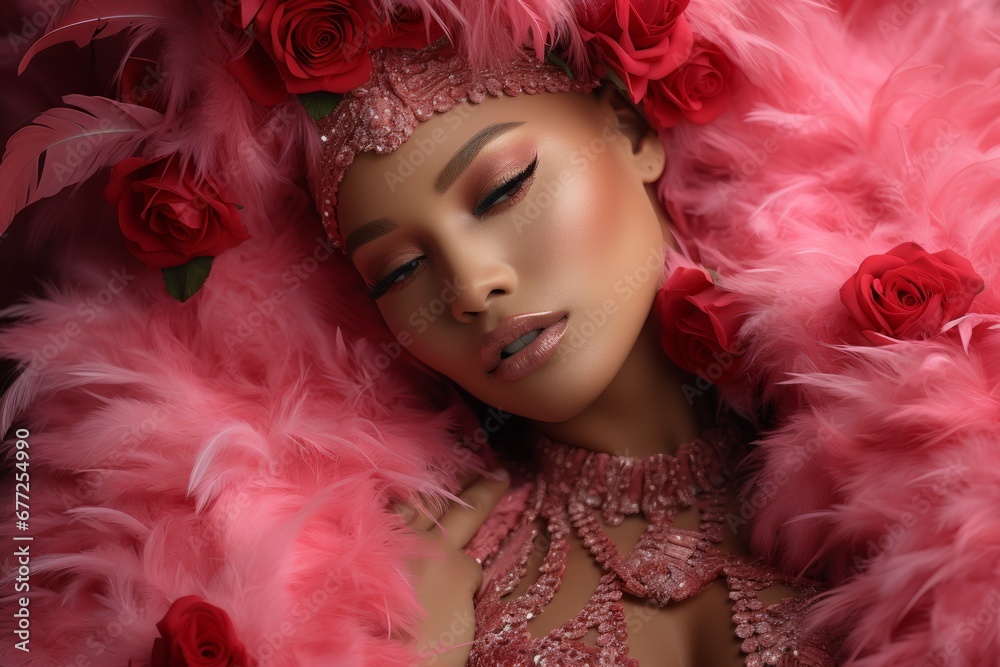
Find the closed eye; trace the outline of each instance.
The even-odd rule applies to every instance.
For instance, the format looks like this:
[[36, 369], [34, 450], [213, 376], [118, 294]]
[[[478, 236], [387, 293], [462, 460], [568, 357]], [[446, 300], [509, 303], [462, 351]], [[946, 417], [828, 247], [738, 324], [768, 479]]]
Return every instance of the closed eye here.
[[[515, 203], [523, 197], [528, 189], [525, 185], [533, 176], [537, 167], [538, 160], [537, 154], [530, 164], [522, 171], [492, 191], [483, 199], [479, 202], [473, 210], [473, 214], [477, 216], [483, 216], [496, 206], [508, 202]], [[369, 299], [377, 300], [397, 284], [407, 284], [415, 271], [419, 269], [421, 261], [425, 260], [427, 256], [419, 256], [392, 270], [383, 278], [379, 279], [373, 284], [367, 285]]]
[[385, 294], [394, 284], [405, 282], [407, 277], [414, 269], [418, 268], [420, 260], [424, 259], [424, 256], [420, 256], [398, 267], [390, 272], [386, 277], [379, 280], [374, 284], [367, 285], [368, 289], [368, 298], [372, 300], [376, 300]]
[[507, 200], [515, 197], [520, 194], [524, 183], [533, 175], [537, 166], [538, 159], [537, 154], [530, 164], [521, 172], [489, 193], [473, 210], [473, 214], [477, 216], [482, 216], [494, 206]]

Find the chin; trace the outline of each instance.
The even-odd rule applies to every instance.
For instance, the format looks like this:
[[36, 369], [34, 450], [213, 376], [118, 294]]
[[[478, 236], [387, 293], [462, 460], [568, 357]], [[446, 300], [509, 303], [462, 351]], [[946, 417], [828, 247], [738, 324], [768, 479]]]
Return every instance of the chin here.
[[599, 349], [594, 346], [588, 355], [583, 349], [564, 357], [554, 356], [546, 365], [524, 380], [510, 385], [510, 389], [495, 397], [493, 405], [497, 405], [507, 412], [540, 422], [557, 423], [567, 421], [580, 415], [608, 388], [622, 364], [609, 363], [609, 357], [601, 355]]

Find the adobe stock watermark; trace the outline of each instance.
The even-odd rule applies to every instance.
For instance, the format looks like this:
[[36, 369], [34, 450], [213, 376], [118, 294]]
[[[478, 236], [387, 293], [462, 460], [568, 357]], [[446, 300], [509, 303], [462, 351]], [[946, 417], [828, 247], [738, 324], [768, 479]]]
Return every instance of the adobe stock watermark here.
[[326, 234], [317, 237], [311, 253], [295, 261], [281, 276], [281, 280], [285, 287], [273, 289], [266, 298], [254, 302], [251, 312], [238, 318], [232, 329], [223, 333], [223, 340], [230, 352], [250, 338], [256, 330], [269, 320], [286, 300], [288, 293], [296, 291], [318, 271], [321, 264], [332, 257], [335, 249]]
[[135, 127], [135, 121], [123, 110], [109, 102], [102, 105], [107, 115], [102, 116], [97, 123], [97, 130], [92, 130], [79, 141], [73, 141], [60, 160], [45, 164], [46, 170], [50, 169], [56, 180], [61, 185], [65, 185], [72, 179], [76, 171], [93, 152], [99, 148], [106, 139], [108, 134], [114, 131], [121, 125], [125, 124]]
[[809, 461], [829, 443], [838, 431], [837, 426], [824, 423], [815, 434], [807, 439], [798, 447], [788, 452], [778, 464], [777, 473], [764, 481], [753, 485], [751, 493], [740, 498], [738, 514], [728, 512], [726, 518], [727, 523], [731, 531], [736, 535], [749, 522], [755, 518], [778, 494], [781, 489], [794, 477], [801, 473]]
[[33, 14], [21, 16], [20, 32], [8, 32], [7, 40], [14, 54], [20, 54], [22, 50], [26, 50], [35, 39], [44, 33], [51, 20], [60, 10], [65, 1], [61, 0], [42, 0], [36, 4], [38, 9]]
[[883, 38], [888, 37], [892, 33], [897, 32], [902, 29], [905, 25], [920, 9], [928, 0], [904, 0], [894, 4], [886, 10], [876, 24]]
[[699, 367], [694, 373], [697, 378], [693, 384], [685, 382], [682, 386], [682, 391], [689, 405], [693, 405], [696, 399], [701, 397], [712, 388], [714, 384], [742, 362], [743, 357], [750, 348], [749, 340], [741, 339], [732, 351], [710, 349], [712, 361]]
[[955, 145], [962, 136], [954, 125], [946, 121], [944, 126], [938, 129], [932, 144], [915, 155], [909, 153], [906, 163], [906, 172], [909, 179], [914, 180], [929, 171], [950, 148]]
[[923, 516], [927, 515], [935, 505], [961, 485], [969, 468], [960, 462], [952, 461], [942, 476], [912, 495], [908, 504], [909, 509], [902, 511], [893, 520], [882, 522], [883, 533], [876, 539], [868, 539], [865, 546], [866, 550], [863, 556], [859, 554], [854, 555], [852, 569], [854, 573], [860, 573], [866, 570], [873, 560], [899, 543], [911, 529], [915, 527]]
[[[417, 335], [423, 334], [438, 317], [442, 316], [468, 287], [459, 283], [453, 283], [449, 280], [444, 280], [444, 286], [437, 297], [412, 312], [408, 318], [408, 323]], [[392, 342], [381, 342], [379, 346], [381, 351], [371, 359], [364, 359], [362, 363], [370, 377], [377, 377], [393, 363], [407, 349], [415, 342], [414, 334], [409, 330], [401, 330]]]
[[[136, 276], [129, 273], [126, 266], [111, 271], [111, 278], [103, 289], [89, 296], [77, 306], [76, 313], [85, 324], [90, 324], [116, 299]], [[80, 335], [84, 331], [78, 320], [74, 319], [66, 323], [59, 332], [45, 334], [47, 339], [33, 350], [25, 372], [40, 373], [46, 369], [50, 361], [69, 346], [71, 340]]]
[[572, 327], [568, 327], [554, 354], [555, 359], [565, 359], [578, 352], [611, 321], [612, 316], [618, 313], [620, 307], [627, 302], [648, 283], [652, 280], [659, 281], [662, 276], [665, 257], [665, 246], [657, 247], [649, 246], [643, 262], [617, 280], [613, 286], [614, 293], [622, 298], [617, 299], [605, 298], [597, 309], [588, 309], [576, 318]]
[[72, 662], [63, 663], [75, 667], [87, 667], [105, 664], [104, 659], [92, 661], [91, 656], [95, 657], [103, 655], [108, 649], [114, 645], [139, 618], [138, 614], [133, 608], [119, 609], [117, 616], [106, 623], [102, 629], [88, 634], [84, 640], [84, 644], [87, 650], [77, 653]]
[[113, 451], [101, 460], [88, 464], [86, 471], [74, 476], [75, 490], [69, 491], [61, 486], [58, 492], [66, 512], [74, 508], [93, 501], [92, 497], [107, 479], [121, 466], [126, 462], [126, 454], [144, 442], [164, 424], [171, 414], [162, 403], [152, 407], [147, 416], [138, 423], [133, 425], [124, 432]]
[[834, 93], [824, 80], [817, 91], [811, 93], [807, 99], [793, 111], [796, 116], [787, 116], [777, 123], [778, 137], [770, 136], [756, 147], [744, 146], [744, 158], [733, 156], [734, 161], [730, 166], [730, 173], [735, 174], [728, 179], [718, 179], [716, 186], [719, 195], [725, 202], [733, 192], [741, 188], [769, 162], [772, 156], [780, 152], [784, 146], [786, 138], [805, 124], [808, 117], [824, 106]]
[[[303, 592], [296, 596], [295, 602], [290, 611], [275, 628], [262, 634], [259, 641], [253, 646], [248, 645], [249, 663], [248, 667], [263, 667], [273, 664], [281, 649], [297, 632], [298, 628], [302, 626], [317, 615], [333, 601], [337, 600], [342, 588], [341, 579], [345, 579], [345, 573], [340, 569], [327, 569], [322, 582], [307, 593]], [[361, 583], [354, 571], [350, 575], [356, 590], [361, 588]]]
[[142, 104], [156, 89], [167, 77], [167, 73], [157, 61], [150, 61], [143, 69], [143, 76], [128, 92], [128, 96], [133, 100], [135, 104]]
[[[385, 22], [376, 12], [365, 24], [351, 24], [346, 32], [343, 25], [336, 26], [338, 35], [348, 34], [351, 38], [334, 45], [328, 45], [327, 48], [336, 53], [341, 59], [349, 60], [356, 57], [361, 50], [371, 48], [372, 39], [385, 29]], [[227, 20], [229, 16], [239, 16], [241, 12], [241, 6], [245, 4], [245, 0], [212, 0], [211, 6], [213, 10], [220, 19]], [[295, 44], [292, 38], [291, 51], [302, 52], [304, 46], [300, 44]], [[321, 36], [321, 39], [330, 40], [329, 34]]]
[[584, 144], [576, 147], [570, 155], [571, 166], [560, 170], [556, 177], [536, 185], [520, 210], [511, 212], [515, 231], [520, 234], [525, 227], [539, 219], [543, 212], [556, 203], [564, 188], [568, 186], [578, 177], [585, 173], [609, 148], [613, 142], [622, 136], [617, 128], [615, 119], [607, 119], [603, 124], [600, 134]]
[[430, 157], [448, 140], [453, 132], [459, 129], [472, 112], [472, 107], [468, 104], [457, 104], [440, 117], [446, 128], [438, 127], [433, 128], [427, 137], [412, 137], [396, 153], [396, 169], [383, 171], [383, 177], [390, 192], [394, 193], [397, 187], [403, 183], [425, 164]]
[[[928, 662], [924, 663], [938, 667], [945, 667], [951, 664], [951, 659], [960, 655], [963, 651], [963, 647], [969, 645], [978, 637], [996, 632], [998, 617], [1000, 613], [1000, 591], [995, 587], [990, 590], [983, 603], [976, 609], [965, 615], [951, 636], [957, 635], [957, 639], [950, 639], [946, 641], [943, 647], [935, 650], [928, 655]], [[969, 664], [962, 660], [963, 664]]]
[[466, 610], [460, 611], [456, 610], [452, 612], [451, 622], [446, 630], [441, 632], [437, 638], [424, 640], [416, 647], [421, 657], [420, 665], [427, 666], [433, 665], [448, 652], [466, 644], [456, 644], [457, 638], [466, 636], [475, 624], [475, 616], [473, 610]]
[[[955, 126], [945, 121], [945, 126], [938, 128], [932, 144], [921, 150], [908, 153], [905, 166], [907, 180], [913, 182], [923, 178], [962, 137]], [[866, 201], [863, 212], [868, 218], [876, 221], [884, 219], [890, 211], [891, 202], [896, 202], [901, 207], [906, 205], [906, 185], [900, 179], [892, 179], [874, 191], [877, 196]]]
[[495, 408], [491, 406], [487, 410], [487, 416], [482, 425], [473, 430], [471, 435], [467, 434], [463, 435], [461, 441], [454, 446], [452, 455], [439, 466], [447, 476], [455, 476], [461, 471], [473, 468], [476, 463], [476, 457], [474, 453], [479, 451], [488, 444], [490, 435], [500, 430], [506, 422], [510, 420], [513, 414], [507, 413], [500, 407]]

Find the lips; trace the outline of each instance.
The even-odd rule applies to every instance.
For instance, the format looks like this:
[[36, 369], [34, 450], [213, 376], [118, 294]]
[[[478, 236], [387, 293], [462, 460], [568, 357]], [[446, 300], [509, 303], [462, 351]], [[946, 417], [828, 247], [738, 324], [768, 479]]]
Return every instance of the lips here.
[[493, 372], [500, 363], [502, 350], [514, 341], [531, 332], [538, 329], [543, 329], [559, 321], [567, 315], [567, 311], [551, 311], [518, 315], [506, 318], [493, 330], [484, 335], [481, 346], [481, 357], [484, 369], [488, 373]]

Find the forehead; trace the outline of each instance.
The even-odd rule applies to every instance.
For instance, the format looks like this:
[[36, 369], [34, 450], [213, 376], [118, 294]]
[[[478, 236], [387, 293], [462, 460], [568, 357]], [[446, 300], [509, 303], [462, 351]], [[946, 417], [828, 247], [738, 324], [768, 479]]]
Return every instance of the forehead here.
[[[514, 96], [490, 97], [479, 103], [462, 102], [443, 113], [436, 113], [416, 126], [408, 140], [393, 153], [382, 155], [371, 152], [359, 154], [345, 172], [338, 193], [337, 214], [342, 238], [372, 217], [371, 211], [377, 209], [385, 200], [419, 183], [433, 182], [439, 172], [464, 145], [475, 137], [483, 142], [501, 135], [516, 124], [533, 129], [542, 134], [549, 134], [557, 128], [564, 129], [574, 121], [585, 119], [592, 106], [585, 103], [593, 98], [585, 93], [568, 92], [525, 94]], [[420, 178], [410, 178], [420, 172]]]

